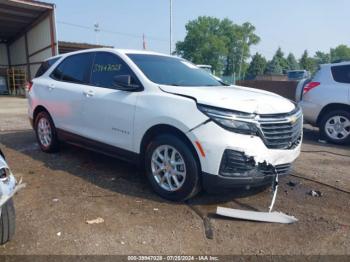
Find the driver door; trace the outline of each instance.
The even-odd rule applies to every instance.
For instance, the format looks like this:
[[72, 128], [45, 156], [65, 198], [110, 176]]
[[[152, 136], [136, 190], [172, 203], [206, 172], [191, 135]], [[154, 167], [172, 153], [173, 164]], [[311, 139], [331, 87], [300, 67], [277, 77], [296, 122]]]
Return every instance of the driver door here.
[[132, 75], [136, 80], [135, 76], [127, 64], [119, 57], [116, 54], [108, 52], [96, 52], [91, 74], [90, 82], [90, 86], [86, 86], [83, 111], [84, 127], [84, 136], [90, 139], [110, 145], [131, 151], [132, 147], [132, 141], [134, 133], [133, 129], [134, 123], [133, 124], [136, 102], [140, 92], [136, 92], [116, 90], [114, 80], [116, 76]]

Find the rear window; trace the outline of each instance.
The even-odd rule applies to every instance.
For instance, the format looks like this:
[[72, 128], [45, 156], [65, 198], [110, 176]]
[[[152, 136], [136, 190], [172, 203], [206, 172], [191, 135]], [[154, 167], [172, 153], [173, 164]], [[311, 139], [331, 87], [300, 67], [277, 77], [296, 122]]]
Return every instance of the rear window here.
[[83, 53], [81, 54], [73, 55], [69, 56], [63, 60], [56, 69], [52, 72], [51, 77], [55, 79], [60, 81], [64, 81], [74, 83], [84, 84], [88, 82], [90, 76], [92, 63], [94, 55], [94, 53]]
[[303, 71], [290, 71], [292, 72], [288, 72], [288, 78], [291, 79], [298, 79], [296, 80], [304, 78], [306, 75], [307, 74]]
[[336, 82], [343, 83], [350, 83], [350, 65], [344, 65], [340, 66], [332, 66], [331, 69], [333, 77]]
[[35, 78], [38, 77], [42, 76], [57, 60], [59, 60], [60, 57], [55, 57], [57, 58], [53, 58], [46, 61], [42, 62], [37, 72], [36, 73]]

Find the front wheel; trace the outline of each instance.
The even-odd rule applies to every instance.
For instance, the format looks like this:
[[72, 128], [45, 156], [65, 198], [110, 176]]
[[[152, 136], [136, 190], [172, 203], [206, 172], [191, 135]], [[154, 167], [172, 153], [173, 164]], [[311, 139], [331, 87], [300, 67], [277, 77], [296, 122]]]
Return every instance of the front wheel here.
[[0, 226], [0, 243], [1, 245], [11, 240], [15, 232], [15, 213], [14, 204], [12, 199], [10, 199], [1, 207]]
[[173, 201], [183, 201], [192, 197], [199, 192], [200, 186], [200, 181], [199, 177], [200, 171], [199, 166], [194, 155], [187, 145], [177, 137], [172, 135], [161, 135], [150, 142], [146, 149], [145, 162], [147, 176], [154, 191], [164, 198]]
[[322, 137], [323, 137], [330, 142], [337, 144], [346, 144], [350, 143], [350, 113], [344, 110], [337, 110], [326, 113], [323, 117], [320, 124], [320, 129]]

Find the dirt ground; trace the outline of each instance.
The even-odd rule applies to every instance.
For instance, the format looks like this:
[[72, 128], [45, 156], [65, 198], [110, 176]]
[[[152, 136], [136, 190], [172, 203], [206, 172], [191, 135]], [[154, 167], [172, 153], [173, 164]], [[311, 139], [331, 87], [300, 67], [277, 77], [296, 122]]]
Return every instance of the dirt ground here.
[[[282, 178], [275, 209], [293, 215], [299, 219], [297, 223], [288, 225], [280, 224], [250, 222], [223, 218], [214, 214], [217, 205], [242, 209], [266, 211], [272, 194], [269, 189], [257, 193], [243, 190], [231, 194], [211, 195], [203, 193], [187, 203], [179, 204], [168, 202], [158, 197], [151, 191], [143, 174], [131, 165], [103, 155], [66, 145], [56, 154], [46, 154], [40, 151], [26, 116], [26, 100], [21, 98], [0, 97], [0, 144], [17, 179], [21, 178], [28, 185], [14, 197], [17, 216], [16, 234], [13, 240], [0, 248], [0, 254], [72, 254], [76, 255], [99, 254], [215, 254], [219, 255], [238, 254], [267, 254], [271, 255], [290, 254], [318, 255], [323, 254], [350, 254], [350, 198], [348, 193], [308, 180], [291, 176]], [[318, 142], [318, 131], [307, 126], [304, 133], [303, 152], [295, 164], [293, 174], [318, 181], [349, 192], [350, 188], [350, 147], [335, 146]], [[306, 194], [311, 190], [318, 190], [322, 192], [322, 197], [313, 197]], [[105, 221], [99, 224], [87, 224], [86, 220], [94, 219], [100, 217]], [[294, 187], [286, 184], [291, 181], [297, 183]]]

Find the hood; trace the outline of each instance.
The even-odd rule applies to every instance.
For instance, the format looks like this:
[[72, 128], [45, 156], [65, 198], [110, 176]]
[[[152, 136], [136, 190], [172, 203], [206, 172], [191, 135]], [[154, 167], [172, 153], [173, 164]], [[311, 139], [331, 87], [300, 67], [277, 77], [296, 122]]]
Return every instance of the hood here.
[[249, 113], [264, 114], [269, 114], [288, 113], [295, 109], [295, 105], [289, 100], [271, 92], [250, 88], [238, 86], [222, 86], [214, 87], [210, 86], [196, 87], [189, 87], [173, 86], [161, 85], [160, 88], [165, 92], [192, 97], [197, 100], [198, 103], [211, 106], [228, 109]]

